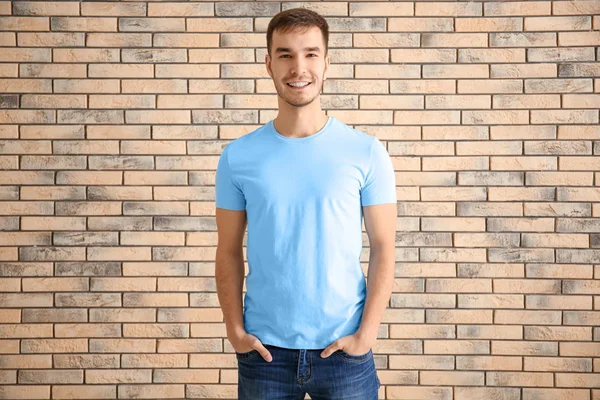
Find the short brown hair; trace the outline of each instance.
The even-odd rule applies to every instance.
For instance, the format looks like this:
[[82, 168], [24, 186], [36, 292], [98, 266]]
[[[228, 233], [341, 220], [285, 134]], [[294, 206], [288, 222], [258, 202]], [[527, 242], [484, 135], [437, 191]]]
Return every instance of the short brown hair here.
[[314, 11], [304, 8], [293, 8], [278, 13], [270, 20], [267, 30], [267, 50], [270, 57], [271, 53], [271, 49], [273, 33], [276, 30], [283, 33], [300, 28], [309, 28], [315, 26], [321, 30], [324, 44], [325, 46], [325, 56], [328, 52], [329, 26], [324, 17]]

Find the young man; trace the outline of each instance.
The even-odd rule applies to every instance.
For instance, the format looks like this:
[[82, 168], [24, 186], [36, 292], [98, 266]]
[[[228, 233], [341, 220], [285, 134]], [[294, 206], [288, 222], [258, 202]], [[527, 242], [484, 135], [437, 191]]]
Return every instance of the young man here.
[[[395, 261], [396, 198], [394, 169], [389, 155], [379, 140], [326, 115], [321, 109], [320, 96], [330, 64], [328, 53], [328, 24], [322, 16], [306, 9], [298, 8], [281, 12], [272, 19], [267, 30], [266, 67], [278, 94], [278, 114], [275, 119], [228, 144], [221, 154], [216, 173], [216, 216], [218, 232], [216, 275], [218, 297], [224, 314], [228, 338], [235, 351], [238, 364], [238, 400], [303, 399], [308, 392], [312, 399], [377, 400], [379, 384], [371, 349], [376, 340], [379, 325], [391, 294]], [[368, 291], [360, 262], [363, 214], [370, 245]], [[247, 222], [248, 229], [247, 247], [248, 273], [242, 312], [242, 296], [244, 272], [243, 238]]]

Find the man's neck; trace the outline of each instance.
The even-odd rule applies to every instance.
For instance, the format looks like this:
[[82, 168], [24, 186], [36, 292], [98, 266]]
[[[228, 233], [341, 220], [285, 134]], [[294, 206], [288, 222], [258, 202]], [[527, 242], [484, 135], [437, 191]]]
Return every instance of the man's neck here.
[[274, 120], [274, 127], [276, 131], [282, 135], [292, 138], [300, 138], [310, 136], [321, 130], [327, 122], [329, 118], [323, 111], [308, 113], [299, 112], [291, 113], [284, 113], [280, 110], [277, 116]]

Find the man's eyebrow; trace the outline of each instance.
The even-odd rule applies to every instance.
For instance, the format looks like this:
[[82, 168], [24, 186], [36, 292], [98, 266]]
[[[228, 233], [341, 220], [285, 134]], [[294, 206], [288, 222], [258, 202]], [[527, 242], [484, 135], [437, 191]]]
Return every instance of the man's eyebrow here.
[[[312, 52], [319, 52], [321, 51], [319, 47], [307, 47], [303, 49], [305, 50], [303, 51]], [[275, 53], [291, 52], [291, 50], [289, 48], [279, 47], [277, 49], [276, 47]]]

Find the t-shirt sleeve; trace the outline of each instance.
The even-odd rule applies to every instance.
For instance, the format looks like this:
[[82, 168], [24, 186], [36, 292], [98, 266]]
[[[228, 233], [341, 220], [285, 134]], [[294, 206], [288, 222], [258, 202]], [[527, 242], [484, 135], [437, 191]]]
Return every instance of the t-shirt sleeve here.
[[397, 203], [395, 172], [390, 156], [384, 146], [378, 138], [374, 137], [374, 142], [371, 148], [370, 161], [368, 165], [364, 183], [361, 189], [361, 205], [365, 206], [388, 203]]
[[215, 184], [216, 198], [216, 207], [231, 210], [244, 210], [246, 207], [245, 197], [240, 187], [235, 180], [230, 167], [229, 158], [229, 145], [227, 145], [220, 156], [216, 172]]

